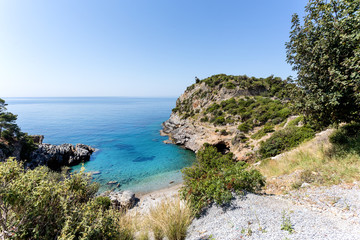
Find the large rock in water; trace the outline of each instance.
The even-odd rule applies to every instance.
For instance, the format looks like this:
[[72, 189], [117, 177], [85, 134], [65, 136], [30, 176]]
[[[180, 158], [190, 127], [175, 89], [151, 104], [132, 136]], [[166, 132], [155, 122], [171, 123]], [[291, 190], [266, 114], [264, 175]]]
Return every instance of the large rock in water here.
[[75, 147], [71, 144], [63, 144], [59, 145], [45, 144], [39, 144], [37, 149], [31, 153], [30, 160], [25, 163], [25, 167], [34, 168], [40, 165], [45, 165], [54, 170], [59, 170], [63, 166], [72, 166], [89, 160], [91, 155], [95, 150], [95, 149], [87, 145], [81, 144], [77, 144]]

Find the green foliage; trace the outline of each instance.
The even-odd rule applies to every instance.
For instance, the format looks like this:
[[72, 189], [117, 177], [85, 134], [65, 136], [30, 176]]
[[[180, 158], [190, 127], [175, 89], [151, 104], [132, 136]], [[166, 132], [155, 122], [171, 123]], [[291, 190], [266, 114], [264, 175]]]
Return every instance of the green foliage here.
[[295, 147], [306, 140], [313, 138], [315, 134], [314, 130], [306, 126], [301, 127], [288, 127], [284, 129], [274, 132], [271, 137], [265, 141], [261, 142], [259, 152], [262, 158], [265, 158], [275, 156], [285, 151]]
[[224, 125], [225, 123], [226, 122], [224, 117], [222, 116], [217, 117], [214, 121], [214, 124], [217, 125]]
[[183, 198], [188, 200], [192, 208], [198, 213], [205, 207], [214, 202], [220, 205], [230, 202], [232, 198], [232, 192], [239, 194], [244, 190], [249, 191], [255, 191], [261, 189], [265, 183], [264, 177], [256, 170], [247, 170], [248, 166], [245, 162], [234, 162], [232, 152], [224, 155], [218, 152], [216, 148], [208, 144], [205, 144], [202, 150], [198, 151], [197, 156], [197, 162], [194, 166], [183, 169], [184, 179], [184, 186], [181, 190], [181, 194]]
[[132, 239], [131, 230], [128, 228], [122, 228], [119, 224], [120, 214], [109, 207], [109, 200], [103, 197], [95, 198], [95, 195], [98, 189], [98, 185], [90, 182], [90, 177], [82, 172], [68, 175], [53, 172], [45, 167], [39, 167], [32, 170], [25, 171], [22, 164], [12, 159], [10, 159], [5, 162], [0, 163], [0, 230], [12, 239], [123, 239]]
[[328, 1], [324, 0], [310, 0], [305, 9], [306, 13], [302, 26], [299, 17], [296, 13], [292, 19], [292, 29], [290, 33], [290, 41], [286, 44], [287, 52], [287, 61], [293, 65], [293, 69], [298, 72], [297, 83], [299, 90], [296, 94], [297, 98], [296, 105], [299, 109], [303, 113], [319, 126], [327, 126], [333, 123], [360, 121], [360, 5], [360, 1], [342, 0], [337, 1], [333, 0]]
[[270, 124], [266, 124], [266, 125], [250, 137], [253, 139], [260, 139], [268, 133], [273, 132], [274, 132], [274, 126]]
[[304, 121], [304, 116], [300, 116], [290, 121], [289, 122], [287, 125], [288, 126], [297, 126], [299, 123]]
[[[267, 97], [256, 96], [257, 97], [245, 99], [240, 99], [236, 100], [232, 98], [223, 101], [219, 104], [215, 103], [209, 106], [205, 112], [207, 120], [209, 115], [213, 117], [209, 120], [216, 125], [224, 125], [227, 123], [233, 123], [236, 121], [231, 117], [236, 116], [240, 116], [242, 122], [237, 129], [246, 133], [253, 129], [253, 127], [257, 126], [261, 126], [270, 121], [273, 124], [277, 124], [285, 120], [291, 113], [291, 111], [288, 107], [288, 102], [282, 102], [279, 100], [273, 100]], [[200, 120], [205, 121], [205, 117]]]
[[251, 125], [246, 122], [244, 123], [243, 123], [238, 126], [238, 130], [239, 130], [246, 133], [250, 131], [252, 129], [252, 125]]
[[358, 155], [360, 155], [360, 123], [351, 123], [341, 127], [332, 134], [329, 139], [332, 144], [333, 144], [335, 148], [335, 152], [339, 155], [342, 155], [348, 153], [354, 153]]
[[0, 139], [4, 139], [9, 142], [12, 142], [15, 138], [20, 136], [21, 134], [20, 128], [18, 127], [16, 123], [15, 123], [17, 119], [17, 115], [15, 115], [7, 111], [6, 107], [7, 105], [3, 99], [0, 99]]
[[294, 231], [294, 229], [290, 219], [290, 216], [287, 216], [286, 212], [284, 210], [282, 213], [282, 219], [281, 230], [283, 230], [288, 231], [291, 235]]
[[29, 134], [25, 133], [24, 133], [20, 139], [20, 141], [22, 145], [20, 156], [21, 160], [25, 161], [29, 159], [30, 155], [33, 151], [37, 149], [37, 145], [33, 143], [33, 138], [27, 135]]
[[[283, 80], [278, 77], [271, 76], [267, 78], [259, 78], [243, 76], [237, 76], [220, 74], [201, 80], [196, 79], [196, 83], [187, 88], [187, 92], [192, 91], [191, 94], [182, 100], [178, 99], [176, 103], [176, 107], [172, 110], [184, 118], [194, 117], [194, 111], [193, 103], [197, 100], [202, 99], [211, 95], [216, 95], [222, 88], [244, 90], [244, 95], [270, 97], [276, 97], [282, 100], [288, 100], [292, 89], [297, 87], [291, 83], [292, 79]], [[216, 117], [221, 116], [215, 111], [221, 109], [229, 115], [234, 116], [240, 113], [246, 113], [241, 111], [238, 111], [237, 102], [234, 98], [221, 102], [221, 106], [215, 102], [204, 112], [205, 116], [207, 114], [213, 115], [211, 119], [215, 120]], [[197, 84], [204, 84], [209, 88], [205, 90], [200, 89], [193, 91]], [[227, 123], [232, 123], [234, 120], [229, 117]], [[247, 107], [251, 104], [252, 100], [250, 100], [248, 105], [242, 106], [242, 108]]]

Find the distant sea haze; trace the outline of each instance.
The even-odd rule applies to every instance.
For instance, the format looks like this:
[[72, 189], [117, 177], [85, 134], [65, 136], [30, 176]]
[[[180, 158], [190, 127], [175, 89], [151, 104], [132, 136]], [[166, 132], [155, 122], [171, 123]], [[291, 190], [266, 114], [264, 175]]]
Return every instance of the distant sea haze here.
[[[88, 98], [78, 97], [80, 98], [4, 98], [8, 104], [8, 110], [18, 115], [18, 124], [25, 133], [45, 135], [44, 143], [58, 144], [67, 143], [75, 144], [81, 143], [93, 146], [97, 149], [90, 161], [84, 164], [86, 171], [93, 172], [100, 172], [100, 174], [93, 175], [95, 180], [101, 184], [100, 192], [111, 189], [124, 190], [131, 190], [135, 192], [147, 192], [168, 187], [173, 180], [175, 184], [182, 181], [180, 169], [191, 165], [195, 158], [194, 153], [171, 144], [162, 143], [168, 138], [160, 136], [161, 123], [169, 117], [177, 99], [171, 98], [124, 98], [120, 97]], [[75, 166], [72, 170], [77, 171], [82, 166]], [[107, 184], [114, 180], [117, 184]]]

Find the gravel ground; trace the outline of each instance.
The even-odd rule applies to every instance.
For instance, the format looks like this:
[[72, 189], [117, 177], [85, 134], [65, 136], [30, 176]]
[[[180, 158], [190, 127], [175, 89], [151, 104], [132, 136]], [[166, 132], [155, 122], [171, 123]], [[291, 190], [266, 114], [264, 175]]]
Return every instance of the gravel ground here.
[[[213, 240], [224, 239], [274, 239], [278, 240], [287, 239], [312, 239], [360, 240], [360, 188], [355, 184], [352, 186], [334, 186], [329, 188], [323, 187], [303, 189], [299, 191], [293, 191], [286, 195], [282, 196], [275, 196], [248, 194], [243, 197], [237, 197], [232, 201], [232, 205], [227, 211], [216, 206], [212, 206], [201, 218], [195, 219], [189, 228], [187, 239], [192, 240], [209, 239]], [[287, 218], [290, 223], [288, 229], [293, 229], [292, 233], [281, 229]]]

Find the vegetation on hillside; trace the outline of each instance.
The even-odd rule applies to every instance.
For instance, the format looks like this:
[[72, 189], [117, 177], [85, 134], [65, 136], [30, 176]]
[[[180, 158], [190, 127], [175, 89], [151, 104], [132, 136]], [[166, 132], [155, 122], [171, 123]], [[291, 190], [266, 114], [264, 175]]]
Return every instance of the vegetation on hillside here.
[[[295, 85], [291, 83], [292, 79], [283, 80], [280, 78], [271, 76], [267, 78], [259, 78], [243, 76], [237, 76], [220, 74], [201, 80], [187, 88], [187, 91], [192, 91], [196, 85], [205, 84], [206, 88], [200, 88], [188, 97], [182, 100], [178, 99], [176, 105], [176, 107], [172, 110], [184, 118], [194, 117], [197, 114], [204, 109], [194, 109], [193, 104], [196, 99], [210, 99], [215, 95], [223, 88], [235, 93], [237, 92], [243, 96], [251, 97], [255, 96], [270, 97], [285, 101], [289, 99], [292, 91], [295, 87]], [[219, 115], [215, 117], [221, 117]], [[231, 110], [229, 106], [229, 110]]]
[[279, 100], [273, 100], [270, 98], [257, 96], [252, 98], [241, 98], [237, 100], [230, 98], [219, 103], [214, 103], [205, 110], [201, 119], [202, 122], [208, 121], [216, 125], [221, 125], [239, 123], [239, 131], [247, 132], [257, 126], [261, 126], [267, 123], [274, 125], [278, 124], [285, 120], [291, 113], [287, 102], [282, 102]]
[[326, 185], [339, 184], [344, 182], [349, 183], [360, 180], [360, 123], [350, 123], [352, 124], [345, 125], [334, 131], [329, 138], [330, 142], [320, 146], [310, 143], [300, 147], [294, 151], [277, 160], [266, 159], [261, 163], [259, 168], [262, 173], [268, 176], [278, 176], [292, 173], [297, 170], [302, 171], [300, 177], [292, 187], [298, 187], [304, 182], [308, 183]]

